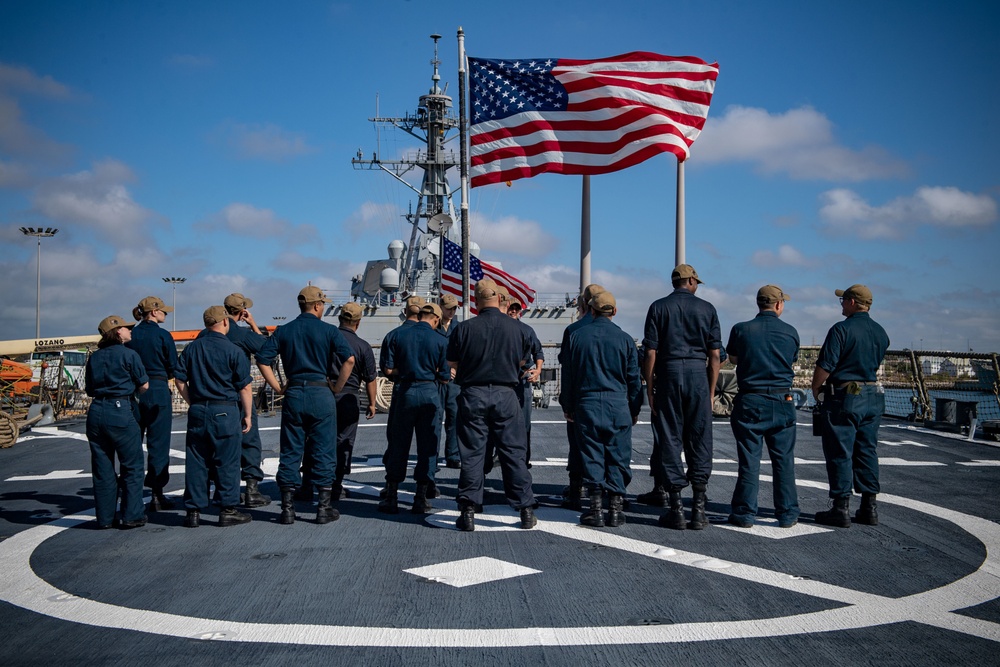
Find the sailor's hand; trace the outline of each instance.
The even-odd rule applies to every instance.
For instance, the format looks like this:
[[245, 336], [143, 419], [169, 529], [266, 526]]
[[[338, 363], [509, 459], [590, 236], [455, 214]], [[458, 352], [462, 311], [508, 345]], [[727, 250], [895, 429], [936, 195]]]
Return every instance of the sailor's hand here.
[[366, 419], [373, 419], [376, 413], [376, 406], [372, 403], [368, 405], [366, 412]]
[[564, 418], [565, 418], [567, 422], [572, 422], [574, 421], [573, 417], [570, 413], [564, 412]]
[[531, 384], [537, 382], [540, 375], [540, 370], [536, 368], [532, 368], [526, 372], [524, 376]]
[[251, 418], [249, 415], [242, 417], [242, 433], [248, 433], [251, 428]]

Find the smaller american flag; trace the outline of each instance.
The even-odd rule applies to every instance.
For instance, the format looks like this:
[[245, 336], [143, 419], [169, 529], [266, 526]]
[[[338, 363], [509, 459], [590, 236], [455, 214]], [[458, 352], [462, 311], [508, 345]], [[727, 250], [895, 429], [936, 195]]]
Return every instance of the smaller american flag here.
[[[511, 275], [485, 262], [470, 254], [470, 291], [474, 289], [474, 285], [485, 276], [492, 279], [499, 285], [506, 287], [512, 296], [520, 302], [523, 308], [527, 308], [535, 299], [536, 293], [528, 285]], [[442, 290], [457, 296], [461, 305], [462, 295], [462, 247], [443, 236]], [[478, 313], [474, 299], [470, 307], [472, 313]]]

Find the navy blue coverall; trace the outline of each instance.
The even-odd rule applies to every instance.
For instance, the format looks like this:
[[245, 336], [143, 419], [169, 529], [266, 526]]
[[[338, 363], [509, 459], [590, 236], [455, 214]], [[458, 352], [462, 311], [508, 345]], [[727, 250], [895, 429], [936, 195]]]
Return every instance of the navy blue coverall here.
[[140, 395], [138, 403], [139, 427], [146, 440], [147, 454], [147, 466], [145, 478], [145, 486], [160, 492], [169, 481], [169, 455], [172, 419], [172, 399], [168, 380], [173, 378], [177, 362], [176, 344], [170, 334], [155, 322], [144, 320], [132, 328], [132, 340], [125, 346], [137, 352], [146, 370], [149, 380], [149, 389]]
[[[262, 447], [258, 424], [258, 418], [256, 409], [252, 404], [251, 417], [251, 429], [246, 433], [242, 434], [240, 463], [241, 479], [246, 480], [250, 479], [261, 481], [264, 477], [261, 469], [262, 453]], [[227, 336], [229, 340], [244, 352], [248, 361], [260, 351], [267, 339], [265, 336], [258, 334], [248, 327], [239, 326], [235, 319], [231, 319]], [[204, 335], [204, 330], [200, 335]]]
[[[352, 350], [355, 358], [355, 365], [342, 391], [335, 395], [337, 409], [336, 480], [341, 481], [350, 473], [352, 456], [360, 415], [359, 392], [362, 386], [376, 379], [377, 371], [372, 347], [353, 330], [348, 327], [340, 326], [339, 330]], [[340, 361], [338, 356], [335, 360], [336, 371], [332, 377], [339, 377]]]

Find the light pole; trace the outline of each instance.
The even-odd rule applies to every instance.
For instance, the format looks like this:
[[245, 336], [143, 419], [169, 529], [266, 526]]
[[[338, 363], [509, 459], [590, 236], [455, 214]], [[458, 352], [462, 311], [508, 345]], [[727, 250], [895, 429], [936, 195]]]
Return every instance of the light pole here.
[[36, 340], [40, 338], [40, 267], [41, 237], [53, 237], [59, 230], [55, 228], [43, 228], [19, 227], [20, 231], [27, 236], [33, 236], [37, 237], [36, 299]]
[[172, 304], [173, 310], [172, 331], [176, 331], [176, 318], [177, 314], [176, 307], [176, 286], [185, 282], [187, 278], [181, 277], [165, 277], [161, 280], [172, 285]]

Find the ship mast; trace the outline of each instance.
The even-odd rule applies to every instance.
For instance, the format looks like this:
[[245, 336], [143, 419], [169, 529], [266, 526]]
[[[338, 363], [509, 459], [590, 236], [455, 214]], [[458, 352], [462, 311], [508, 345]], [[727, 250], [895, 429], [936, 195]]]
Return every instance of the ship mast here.
[[[442, 35], [433, 34], [434, 48], [432, 84], [428, 93], [420, 97], [416, 113], [398, 117], [380, 117], [368, 118], [372, 123], [396, 126], [421, 141], [425, 146], [414, 155], [408, 155], [396, 160], [384, 160], [379, 157], [380, 146], [370, 158], [360, 153], [351, 161], [355, 169], [381, 170], [391, 175], [416, 193], [418, 198], [416, 211], [409, 211], [405, 217], [412, 226], [410, 243], [406, 255], [400, 286], [402, 290], [411, 289], [418, 232], [426, 231], [426, 221], [437, 214], [446, 213], [454, 217], [451, 199], [452, 193], [448, 190], [447, 171], [460, 165], [460, 156], [453, 150], [445, 151], [445, 144], [453, 138], [448, 136], [451, 131], [459, 128], [459, 119], [450, 113], [452, 100], [440, 86], [438, 42]], [[423, 173], [420, 189], [414, 187], [402, 177], [413, 169], [422, 169]]]

